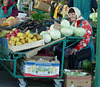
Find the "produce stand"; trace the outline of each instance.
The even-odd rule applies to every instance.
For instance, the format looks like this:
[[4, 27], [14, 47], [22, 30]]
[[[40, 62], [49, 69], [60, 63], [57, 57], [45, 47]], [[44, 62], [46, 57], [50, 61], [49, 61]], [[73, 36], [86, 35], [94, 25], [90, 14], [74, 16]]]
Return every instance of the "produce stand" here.
[[[72, 45], [76, 43], [76, 42], [82, 40], [80, 39], [85, 39], [82, 37], [74, 37], [70, 36], [72, 37], [63, 37], [61, 38], [46, 44], [46, 45], [41, 46], [36, 48], [25, 51], [19, 52], [13, 52], [7, 48], [3, 47], [0, 45], [1, 48], [0, 53], [0, 62], [5, 69], [10, 73], [12, 77], [17, 78], [18, 78], [19, 82], [20, 80], [19, 86], [21, 87], [25, 87], [26, 85], [25, 81], [24, 83], [24, 78], [49, 78], [53, 79], [56, 77], [26, 77], [21, 74], [17, 69], [17, 65], [18, 59], [20, 59], [25, 56], [29, 53], [31, 53], [39, 49], [43, 49], [50, 46], [55, 45], [61, 42], [63, 42], [62, 49], [63, 47], [62, 52], [62, 57], [60, 72], [59, 77], [57, 77], [57, 79], [61, 78], [63, 75], [63, 70], [64, 56], [64, 49], [71, 46]], [[66, 42], [70, 42], [68, 41], [75, 41], [73, 43], [68, 46], [66, 46]], [[9, 66], [10, 64], [8, 63], [13, 62], [14, 65], [12, 69], [11, 70]]]

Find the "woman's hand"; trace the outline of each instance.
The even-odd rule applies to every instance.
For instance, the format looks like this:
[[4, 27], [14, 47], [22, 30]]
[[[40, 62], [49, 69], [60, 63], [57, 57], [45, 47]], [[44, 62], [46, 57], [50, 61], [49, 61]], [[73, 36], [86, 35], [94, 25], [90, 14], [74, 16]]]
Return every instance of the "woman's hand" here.
[[70, 50], [69, 55], [72, 55], [74, 53], [75, 56], [76, 54], [77, 51], [79, 51], [75, 48], [74, 48]]

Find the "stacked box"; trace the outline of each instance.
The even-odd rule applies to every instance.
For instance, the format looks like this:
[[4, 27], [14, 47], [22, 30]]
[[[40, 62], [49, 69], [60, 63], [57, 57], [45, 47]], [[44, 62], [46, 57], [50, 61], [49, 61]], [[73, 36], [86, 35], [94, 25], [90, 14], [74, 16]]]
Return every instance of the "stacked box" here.
[[[91, 75], [89, 74], [85, 76], [76, 76], [66, 75], [64, 74], [65, 83], [65, 87], [91, 87]], [[82, 72], [82, 70], [77, 70], [78, 72]], [[74, 69], [73, 72], [75, 71]]]

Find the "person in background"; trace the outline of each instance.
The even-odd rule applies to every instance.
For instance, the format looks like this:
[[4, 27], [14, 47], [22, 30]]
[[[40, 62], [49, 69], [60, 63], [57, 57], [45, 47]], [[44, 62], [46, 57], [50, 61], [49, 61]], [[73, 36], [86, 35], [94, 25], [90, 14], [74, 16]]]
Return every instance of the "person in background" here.
[[4, 1], [0, 0], [0, 8], [2, 6], [3, 2]]
[[16, 17], [18, 14], [18, 10], [14, 2], [14, 0], [3, 0], [3, 4], [0, 8], [0, 21], [2, 21], [7, 20], [5, 19], [9, 17], [12, 16]]
[[97, 11], [97, 1], [95, 0], [68, 0], [68, 3], [67, 3], [69, 7], [78, 7], [76, 8], [80, 9], [81, 12], [83, 17], [87, 20], [88, 20], [89, 16], [91, 13], [92, 12], [93, 12], [92, 8], [96, 10], [94, 11]]
[[92, 33], [92, 28], [88, 21], [84, 19], [81, 15], [81, 11], [77, 8], [76, 7], [73, 7], [69, 8], [68, 12], [69, 20], [70, 24], [75, 27], [80, 27], [85, 29], [86, 31], [86, 33], [82, 36], [86, 38], [84, 39], [83, 39], [69, 51], [69, 55], [68, 58], [69, 62], [68, 65], [69, 69], [75, 69], [79, 68], [77, 67], [80, 61], [87, 60], [85, 59], [90, 59], [92, 62], [95, 58], [95, 55], [93, 42], [92, 37], [93, 31]]

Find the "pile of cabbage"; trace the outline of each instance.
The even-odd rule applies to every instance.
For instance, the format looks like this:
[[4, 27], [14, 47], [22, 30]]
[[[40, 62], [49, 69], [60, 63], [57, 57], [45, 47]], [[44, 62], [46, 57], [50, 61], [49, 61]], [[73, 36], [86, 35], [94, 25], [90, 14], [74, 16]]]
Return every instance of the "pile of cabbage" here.
[[76, 76], [85, 76], [89, 74], [86, 72], [84, 72], [76, 70], [73, 71], [66, 69], [65, 68], [64, 73], [65, 75]]
[[70, 36], [74, 35], [72, 36], [82, 37], [85, 33], [86, 32], [84, 28], [76, 28], [70, 25], [69, 21], [67, 20], [62, 20], [61, 23], [61, 29], [60, 30], [54, 29], [54, 24], [51, 25], [49, 30], [47, 31], [43, 31], [39, 34], [42, 36], [43, 36], [43, 38], [45, 42], [45, 43], [49, 43], [52, 39], [55, 40], [61, 38], [61, 36]]

